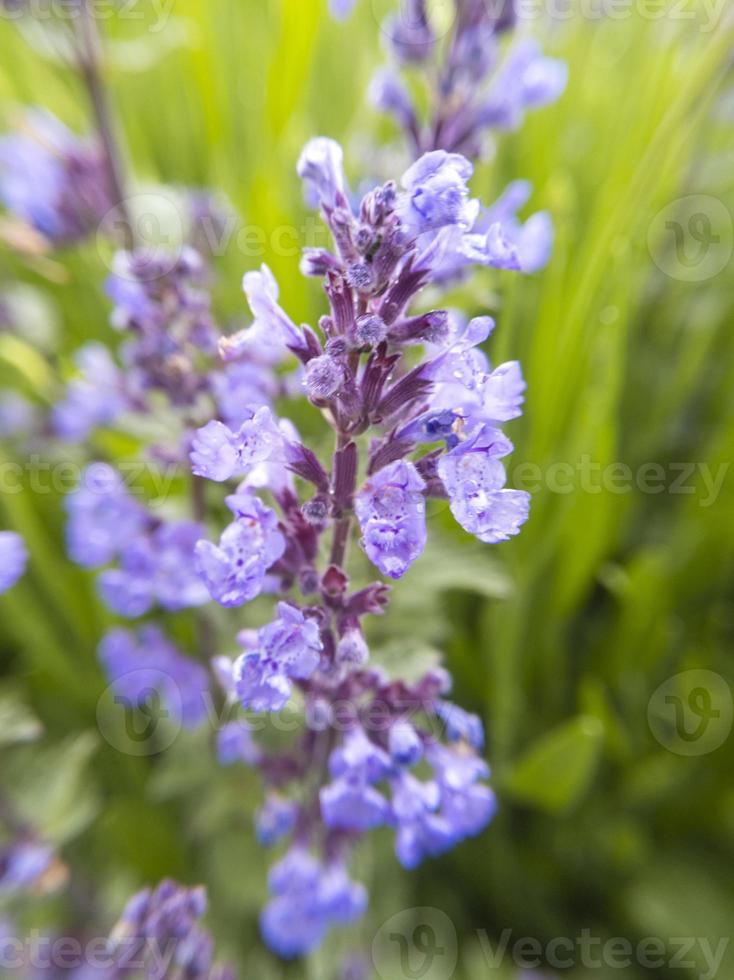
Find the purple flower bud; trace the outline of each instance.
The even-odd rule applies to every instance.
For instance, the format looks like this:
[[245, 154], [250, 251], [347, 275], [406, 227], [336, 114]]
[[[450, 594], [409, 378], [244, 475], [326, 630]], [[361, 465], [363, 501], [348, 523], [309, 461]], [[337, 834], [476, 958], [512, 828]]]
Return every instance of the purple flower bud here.
[[28, 553], [22, 538], [17, 533], [3, 530], [0, 534], [0, 593], [7, 591], [17, 582], [24, 573], [28, 558]]
[[391, 339], [403, 342], [422, 342], [440, 346], [446, 343], [450, 335], [449, 316], [447, 311], [441, 310], [435, 310], [419, 316], [398, 322], [390, 330]]
[[368, 91], [368, 98], [373, 107], [380, 111], [390, 115], [402, 126], [409, 130], [416, 126], [415, 113], [410, 93], [400, 77], [395, 71], [389, 68], [380, 68], [373, 76]]
[[334, 397], [344, 385], [345, 379], [344, 369], [340, 362], [326, 354], [309, 361], [306, 368], [305, 386], [310, 397], [316, 400], [328, 400]]
[[304, 190], [308, 204], [313, 207], [320, 205], [332, 208], [345, 197], [345, 182], [343, 170], [343, 153], [341, 147], [333, 140], [320, 136], [309, 141], [303, 149], [297, 165], [297, 173], [304, 183]]
[[371, 293], [376, 284], [376, 278], [374, 270], [372, 266], [365, 262], [356, 262], [349, 265], [347, 272], [347, 281], [357, 292], [365, 294]]
[[448, 741], [457, 741], [464, 740], [473, 748], [479, 752], [484, 748], [484, 732], [482, 722], [478, 716], [467, 712], [459, 706], [447, 701], [436, 701], [434, 707], [435, 713], [445, 724]]
[[367, 314], [357, 318], [350, 336], [350, 340], [355, 348], [362, 350], [376, 347], [387, 336], [387, 327], [382, 318], [375, 314]]
[[417, 764], [423, 754], [423, 743], [412, 725], [404, 721], [395, 723], [390, 729], [388, 739], [389, 752], [392, 759], [398, 765], [410, 768]]
[[369, 650], [361, 630], [357, 628], [350, 628], [342, 635], [337, 644], [336, 651], [336, 659], [338, 663], [350, 667], [362, 667], [369, 661]]
[[299, 268], [302, 275], [310, 277], [322, 277], [327, 275], [331, 271], [339, 271], [339, 262], [333, 254], [325, 249], [313, 248], [304, 248]]
[[301, 509], [304, 517], [311, 524], [318, 526], [324, 524], [328, 517], [328, 505], [326, 499], [321, 496], [317, 496], [304, 503]]

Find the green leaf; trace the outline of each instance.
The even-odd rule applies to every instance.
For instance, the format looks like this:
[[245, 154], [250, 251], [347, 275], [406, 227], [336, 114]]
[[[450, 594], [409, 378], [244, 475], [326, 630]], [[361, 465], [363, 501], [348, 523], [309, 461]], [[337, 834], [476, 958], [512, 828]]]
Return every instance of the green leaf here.
[[40, 832], [41, 836], [57, 844], [62, 844], [75, 837], [88, 827], [99, 811], [99, 798], [88, 771], [89, 763], [98, 746], [98, 738], [93, 732], [85, 732], [39, 752], [35, 747], [32, 752], [18, 751], [12, 760], [10, 784], [15, 790], [14, 802], [21, 815]]
[[502, 788], [515, 799], [551, 813], [559, 813], [568, 809], [580, 800], [588, 789], [596, 771], [603, 742], [603, 726], [596, 717], [582, 715], [547, 733], [537, 741], [511, 770]]
[[32, 712], [23, 702], [15, 689], [8, 686], [0, 689], [0, 746], [33, 741], [43, 733], [43, 727], [41, 723]]

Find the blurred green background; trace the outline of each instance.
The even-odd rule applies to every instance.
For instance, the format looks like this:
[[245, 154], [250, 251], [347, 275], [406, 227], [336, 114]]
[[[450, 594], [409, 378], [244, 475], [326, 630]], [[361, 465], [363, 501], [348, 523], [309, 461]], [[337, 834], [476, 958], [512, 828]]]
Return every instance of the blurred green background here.
[[[483, 715], [501, 812], [486, 833], [410, 876], [395, 864], [388, 832], [361, 850], [356, 872], [373, 885], [370, 913], [352, 934], [335, 937], [309, 963], [283, 967], [261, 947], [255, 926], [269, 860], [252, 840], [251, 817], [261, 793], [251, 773], [213, 769], [203, 736], [183, 736], [163, 755], [141, 760], [121, 755], [100, 736], [94, 712], [104, 686], [94, 649], [109, 616], [99, 604], [91, 577], [72, 568], [64, 557], [61, 505], [57, 494], [2, 494], [0, 526], [19, 529], [33, 549], [29, 575], [0, 601], [2, 672], [0, 695], [1, 780], [15, 785], [83, 882], [92, 884], [101, 924], [109, 925], [130, 890], [168, 874], [210, 887], [213, 931], [243, 977], [331, 977], [342, 953], [369, 944], [382, 922], [404, 909], [425, 905], [446, 911], [458, 935], [460, 979], [491, 976], [486, 947], [509, 928], [514, 939], [592, 936], [662, 939], [667, 966], [589, 969], [577, 960], [574, 976], [692, 978], [707, 976], [700, 942], [675, 966], [676, 937], [728, 938], [734, 919], [734, 741], [726, 725], [734, 640], [734, 339], [734, 265], [731, 224], [734, 207], [734, 30], [710, 25], [710, 4], [664, 4], [656, 18], [642, 2], [618, 6], [616, 16], [575, 15], [534, 25], [548, 52], [569, 61], [571, 83], [559, 104], [531, 115], [520, 132], [501, 137], [495, 159], [479, 168], [472, 189], [488, 201], [516, 176], [533, 181], [532, 207], [551, 211], [558, 235], [548, 270], [531, 278], [482, 271], [453, 299], [470, 313], [493, 312], [499, 324], [487, 350], [493, 360], [520, 359], [529, 385], [525, 416], [510, 427], [517, 449], [510, 468], [515, 484], [533, 490], [532, 518], [518, 539], [494, 549], [480, 549], [437, 509], [432, 550], [396, 590], [395, 610], [373, 636], [386, 662], [400, 664], [443, 650], [456, 680], [456, 701]], [[223, 323], [244, 315], [240, 275], [265, 260], [281, 282], [283, 304], [296, 320], [314, 323], [323, 310], [318, 286], [299, 277], [297, 252], [279, 247], [272, 230], [308, 224], [293, 166], [305, 139], [319, 133], [342, 140], [354, 182], [402, 159], [397, 134], [364, 103], [368, 77], [381, 60], [378, 3], [364, 0], [345, 26], [327, 17], [324, 0], [174, 0], [165, 21], [146, 3], [147, 22], [110, 20], [107, 73], [131, 169], [140, 187], [162, 184], [214, 187], [227, 195], [248, 227], [265, 230], [265, 248], [244, 249], [236, 237], [216, 263], [216, 312]], [[93, 242], [63, 255], [29, 262], [2, 249], [2, 280], [37, 287], [58, 323], [58, 344], [41, 355], [23, 337], [0, 336], [0, 381], [45, 404], [56, 397], [72, 351], [88, 338], [113, 339], [101, 285], [110, 258], [105, 245]], [[40, 41], [0, 22], [0, 118], [9, 129], [21, 104], [43, 104], [80, 131], [86, 127], [86, 100], [76, 79]], [[66, 892], [27, 911], [27, 922], [79, 922], [90, 916]], [[45, 728], [41, 741], [9, 748], [36, 716]], [[99, 452], [134, 456], [135, 447], [108, 437]], [[699, 689], [709, 693], [719, 718], [699, 715]], [[734, 977], [733, 942], [715, 977]], [[682, 737], [676, 702], [691, 733], [702, 723], [702, 739]], [[221, 636], [235, 635], [225, 616]]]

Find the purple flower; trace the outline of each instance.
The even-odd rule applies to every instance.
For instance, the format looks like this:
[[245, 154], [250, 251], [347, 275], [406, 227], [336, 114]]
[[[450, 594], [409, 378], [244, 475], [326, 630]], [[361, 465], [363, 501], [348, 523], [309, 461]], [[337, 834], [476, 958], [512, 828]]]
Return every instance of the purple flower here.
[[522, 123], [525, 111], [531, 108], [538, 108], [556, 101], [562, 94], [566, 87], [568, 75], [567, 65], [562, 61], [543, 56], [539, 45], [534, 39], [524, 38], [516, 41], [510, 51], [504, 64], [495, 78], [484, 103], [479, 110], [482, 123], [504, 129], [515, 129]]
[[54, 850], [51, 846], [43, 843], [29, 835], [23, 835], [0, 849], [0, 893], [33, 888], [49, 869], [55, 857]]
[[[473, 348], [487, 338], [494, 324], [490, 317], [480, 317], [472, 320], [465, 326], [458, 328], [448, 342], [448, 349], [431, 363], [430, 376], [434, 384], [433, 409], [451, 410], [469, 420], [490, 424], [511, 420], [521, 415], [526, 386], [518, 362], [507, 362], [492, 370], [484, 353]], [[509, 444], [504, 455], [512, 450]]]
[[330, 757], [329, 765], [332, 776], [337, 777], [356, 774], [366, 781], [372, 783], [378, 782], [387, 776], [392, 770], [391, 760], [387, 753], [368, 738], [363, 728], [357, 726], [346, 734], [342, 745], [334, 749]]
[[204, 530], [197, 522], [183, 521], [172, 521], [160, 524], [147, 534], [141, 534], [122, 549], [120, 556], [120, 568], [106, 570], [99, 576], [99, 588], [107, 604], [118, 614], [132, 618], [141, 616], [157, 602], [162, 608], [172, 611], [198, 606], [208, 601], [209, 595], [197, 572], [195, 565], [196, 547]]
[[39, 407], [19, 393], [8, 390], [0, 394], [0, 438], [7, 439], [24, 437], [28, 438], [34, 431], [38, 431], [41, 426]]
[[235, 677], [237, 694], [244, 706], [257, 711], [276, 711], [281, 709], [289, 699], [291, 691], [290, 679], [307, 679], [315, 672], [319, 665], [323, 645], [317, 623], [312, 619], [307, 618], [299, 609], [281, 601], [278, 605], [278, 618], [257, 632], [257, 651], [243, 654], [235, 664]]
[[372, 77], [368, 91], [368, 98], [372, 106], [378, 110], [392, 116], [404, 128], [409, 129], [416, 125], [414, 109], [409, 91], [400, 76], [394, 69], [385, 67], [378, 70]]
[[96, 463], [89, 466], [83, 473], [79, 489], [67, 496], [65, 502], [68, 519], [66, 531], [68, 552], [73, 561], [85, 567], [95, 567], [108, 563], [143, 532], [148, 520], [148, 516], [143, 506], [133, 499], [127, 490], [120, 475], [108, 464]]
[[387, 800], [372, 784], [383, 779], [391, 771], [391, 760], [384, 751], [369, 740], [363, 729], [357, 728], [348, 733], [342, 746], [334, 750], [330, 759], [330, 769], [335, 780], [320, 790], [321, 815], [328, 827], [363, 832], [378, 826], [385, 822], [390, 812]]
[[330, 12], [334, 18], [341, 21], [347, 19], [352, 12], [356, 4], [357, 0], [329, 0], [329, 8]]
[[261, 915], [261, 929], [265, 940], [272, 950], [282, 957], [289, 958], [308, 953], [318, 945], [332, 926], [350, 923], [362, 915], [366, 906], [366, 893], [363, 887], [350, 880], [343, 865], [338, 862], [323, 866], [305, 850], [295, 847], [271, 870], [269, 881], [272, 898]]
[[384, 796], [371, 785], [358, 776], [349, 774], [334, 781], [321, 789], [320, 794], [321, 815], [326, 825], [332, 828], [354, 831], [361, 833], [379, 826], [385, 822], [389, 813], [389, 805]]
[[396, 579], [401, 577], [422, 552], [426, 542], [424, 481], [413, 464], [404, 460], [399, 460], [385, 467], [372, 476], [355, 498], [355, 509], [362, 533], [363, 545], [370, 560], [387, 576]]
[[284, 837], [291, 833], [294, 828], [298, 815], [299, 809], [297, 804], [271, 793], [267, 798], [263, 806], [256, 815], [256, 832], [258, 840], [264, 847], [270, 847]]
[[106, 426], [113, 422], [127, 407], [127, 400], [123, 390], [122, 376], [106, 347], [98, 343], [90, 343], [79, 349], [73, 357], [81, 375], [68, 383], [65, 396], [53, 409], [53, 421], [55, 430], [61, 438], [71, 441], [82, 441], [93, 429]]
[[278, 363], [290, 348], [297, 350], [302, 349], [304, 341], [302, 334], [278, 302], [279, 294], [278, 285], [269, 267], [263, 263], [260, 270], [246, 273], [243, 278], [243, 288], [255, 320], [251, 326], [229, 338], [220, 341], [220, 351], [225, 360], [231, 360], [245, 355], [269, 364]]
[[111, 629], [103, 638], [98, 649], [98, 657], [117, 696], [130, 706], [145, 706], [158, 697], [162, 699], [171, 715], [187, 728], [195, 728], [206, 720], [209, 688], [207, 672], [204, 667], [179, 652], [156, 626], [146, 626], [135, 632], [120, 628]]
[[226, 723], [217, 734], [217, 756], [220, 763], [225, 766], [230, 766], [238, 762], [253, 766], [257, 764], [261, 757], [261, 753], [255, 744], [251, 729], [242, 718]]
[[298, 176], [303, 180], [306, 199], [310, 206], [315, 207], [319, 205], [332, 208], [341, 202], [346, 203], [346, 188], [343, 167], [343, 153], [340, 145], [333, 140], [325, 137], [319, 137], [310, 140], [303, 149], [297, 165]]
[[430, 57], [436, 38], [430, 26], [426, 5], [427, 0], [401, 0], [399, 11], [383, 24], [383, 31], [387, 33], [392, 51], [400, 61], [410, 64], [420, 63]]
[[465, 740], [472, 748], [480, 752], [484, 746], [484, 732], [482, 722], [477, 715], [469, 713], [457, 705], [447, 701], [435, 701], [434, 708], [437, 715], [444, 723], [446, 727], [446, 734], [449, 741]]
[[0, 534], [0, 593], [7, 591], [17, 582], [24, 573], [28, 559], [28, 553], [22, 538], [17, 533], [3, 530]]
[[101, 220], [113, 205], [103, 153], [96, 144], [83, 142], [52, 115], [42, 110], [28, 112], [23, 132], [0, 138], [0, 199], [10, 211], [56, 245], [68, 245], [80, 240], [96, 230]]
[[257, 653], [249, 653], [241, 656], [235, 663], [234, 673], [236, 692], [243, 705], [259, 713], [280, 711], [289, 701], [292, 691], [292, 686], [289, 680], [274, 661], [264, 659]]
[[244, 488], [226, 499], [236, 518], [223, 532], [218, 546], [206, 540], [199, 540], [195, 549], [197, 567], [203, 578], [212, 598], [224, 606], [238, 606], [250, 601], [262, 591], [267, 571], [284, 554], [286, 542], [278, 526], [278, 520], [274, 511], [263, 504], [251, 490]]
[[247, 410], [239, 429], [234, 431], [219, 421], [211, 421], [197, 432], [192, 444], [191, 458], [193, 473], [218, 482], [242, 475], [256, 464], [269, 459], [278, 452], [282, 444], [282, 438], [268, 406], [254, 406]]
[[511, 451], [511, 444], [497, 429], [480, 425], [464, 440], [438, 461], [438, 472], [449, 496], [451, 510], [458, 523], [466, 530], [486, 543], [497, 543], [517, 534], [529, 515], [530, 495], [523, 491], [505, 489], [506, 472], [499, 458]]
[[248, 361], [234, 361], [225, 366], [224, 370], [212, 376], [211, 380], [213, 393], [221, 418], [230, 429], [237, 429], [244, 419], [248, 418], [255, 406], [270, 406], [279, 392], [279, 384], [276, 376], [268, 366]]
[[455, 841], [450, 828], [437, 813], [440, 801], [440, 791], [435, 781], [422, 782], [407, 773], [401, 773], [392, 783], [392, 815], [396, 828], [396, 854], [401, 864], [408, 869], [416, 868], [426, 856], [436, 856], [449, 849]]
[[484, 829], [496, 812], [496, 799], [491, 789], [486, 785], [477, 781], [490, 775], [486, 763], [476, 755], [468, 754], [435, 743], [428, 749], [427, 758], [433, 769], [440, 793], [441, 805], [441, 816], [446, 820], [456, 841], [478, 834]]
[[391, 760], [398, 765], [410, 768], [419, 762], [423, 754], [423, 743], [415, 729], [409, 722], [399, 721], [392, 725], [389, 732], [388, 743]]
[[[554, 238], [553, 226], [546, 212], [535, 213], [523, 224], [518, 218], [516, 212], [524, 206], [533, 190], [527, 181], [515, 181], [508, 186], [500, 198], [491, 206], [482, 210], [470, 233], [463, 236], [458, 247], [458, 254], [452, 258], [458, 268], [463, 262], [531, 273], [543, 268], [549, 260]], [[448, 264], [448, 257], [444, 257], [444, 263]]]
[[449, 226], [470, 227], [477, 210], [469, 203], [467, 182], [473, 173], [472, 164], [463, 156], [438, 150], [424, 155], [403, 174], [401, 181], [405, 193], [399, 198], [397, 212], [404, 226], [417, 235]]

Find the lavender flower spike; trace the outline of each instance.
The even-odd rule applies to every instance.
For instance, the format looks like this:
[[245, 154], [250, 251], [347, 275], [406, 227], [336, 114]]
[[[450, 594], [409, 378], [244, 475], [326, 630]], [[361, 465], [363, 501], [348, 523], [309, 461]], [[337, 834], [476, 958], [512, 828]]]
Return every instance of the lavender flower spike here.
[[[497, 542], [517, 533], [528, 512], [528, 495], [507, 488], [502, 460], [513, 447], [498, 425], [520, 415], [525, 384], [516, 361], [492, 368], [481, 349], [495, 325], [489, 316], [468, 319], [444, 309], [413, 308], [424, 287], [440, 290], [449, 273], [483, 262], [491, 245], [493, 261], [520, 264], [524, 231], [512, 222], [525, 187], [515, 186], [494, 208], [483, 211], [468, 190], [473, 165], [461, 154], [437, 149], [423, 155], [403, 176], [401, 193], [393, 181], [372, 189], [357, 203], [346, 194], [340, 147], [323, 138], [306, 146], [297, 168], [333, 237], [333, 248], [306, 253], [305, 273], [324, 277], [324, 311], [317, 328], [301, 327], [302, 345], [284, 344], [303, 364], [301, 392], [332, 428], [335, 448], [326, 462], [300, 441], [289, 424], [251, 406], [238, 433], [215, 421], [196, 434], [192, 456], [195, 472], [220, 482], [247, 471], [245, 481], [227, 503], [236, 515], [217, 546], [203, 540], [196, 545], [199, 566], [212, 596], [223, 605], [239, 605], [268, 590], [278, 595], [277, 615], [267, 626], [237, 635], [243, 651], [235, 663], [220, 657], [213, 663], [229, 702], [259, 713], [280, 711], [296, 692], [308, 723], [290, 750], [256, 753], [249, 739], [227, 731], [217, 746], [223, 762], [252, 759], [264, 777], [268, 801], [256, 824], [262, 842], [269, 845], [290, 836], [290, 848], [270, 875], [270, 899], [260, 918], [265, 942], [286, 959], [312, 951], [334, 925], [350, 923], [365, 909], [366, 892], [347, 877], [346, 860], [358, 837], [381, 825], [394, 829], [397, 858], [409, 869], [481, 831], [495, 814], [495, 797], [486, 782], [490, 770], [478, 755], [484, 736], [479, 718], [444, 699], [452, 686], [445, 670], [432, 669], [413, 683], [389, 679], [372, 662], [362, 618], [386, 611], [390, 589], [380, 580], [353, 590], [347, 568], [348, 546], [358, 527], [366, 556], [386, 578], [401, 579], [426, 545], [426, 500], [446, 497], [458, 522], [482, 541]], [[422, 2], [413, 8], [426, 45], [431, 34]], [[266, 491], [278, 514], [260, 500]], [[415, 766], [429, 773], [418, 780]]]
[[[164, 880], [154, 890], [146, 889], [133, 896], [128, 902], [119, 921], [110, 935], [109, 947], [115, 955], [115, 976], [136, 973], [143, 966], [145, 975], [153, 980], [164, 980], [165, 976], [179, 976], [188, 980], [234, 980], [234, 973], [227, 968], [213, 966], [213, 941], [200, 922], [207, 908], [206, 892], [202, 887], [187, 889], [171, 880]], [[165, 951], [167, 958], [165, 963], [160, 963], [160, 954]]]

